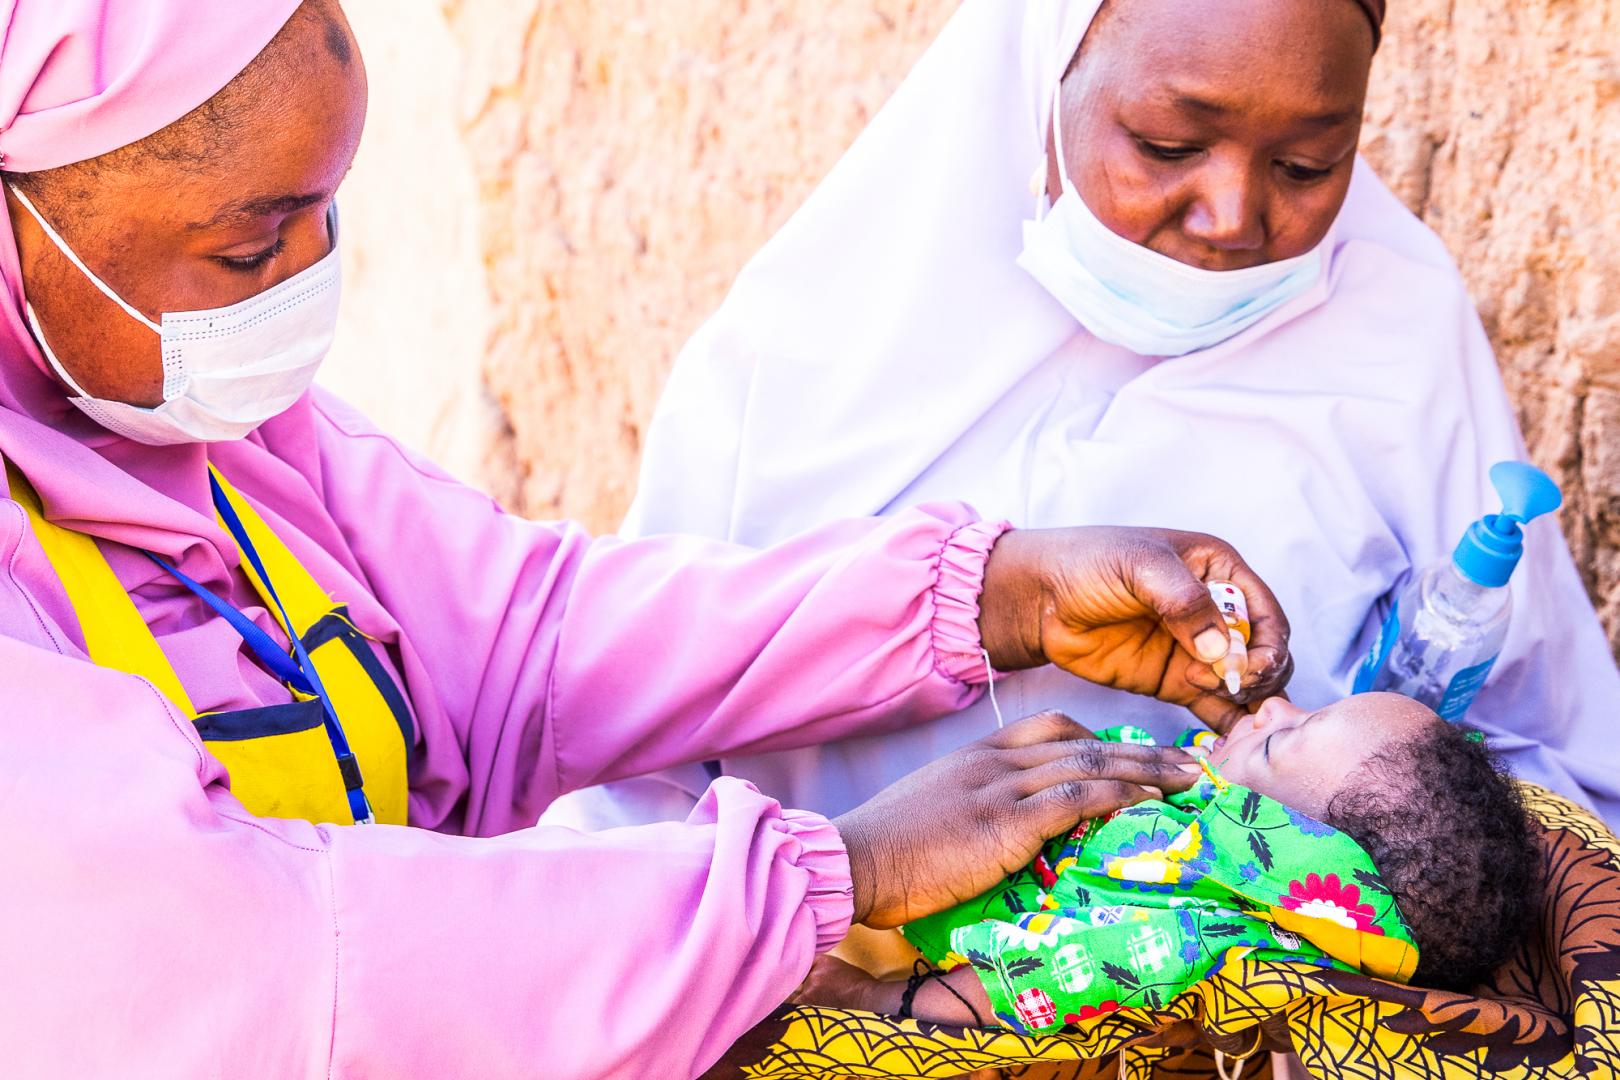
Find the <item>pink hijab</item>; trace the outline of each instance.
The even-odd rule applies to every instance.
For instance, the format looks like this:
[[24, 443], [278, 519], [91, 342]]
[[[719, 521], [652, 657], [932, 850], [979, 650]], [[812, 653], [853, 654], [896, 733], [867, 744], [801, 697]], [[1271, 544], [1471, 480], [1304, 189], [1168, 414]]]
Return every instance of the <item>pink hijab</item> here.
[[[6, 293], [0, 307], [0, 455], [21, 470], [39, 491], [52, 521], [114, 543], [102, 547], [202, 711], [242, 708], [285, 701], [285, 691], [240, 653], [238, 637], [134, 549], [158, 552], [229, 598], [279, 636], [236, 568], [238, 551], [214, 523], [205, 465], [212, 460], [256, 503], [318, 579], [353, 606], [356, 621], [382, 641], [397, 640], [397, 628], [374, 600], [335, 523], [324, 510], [316, 432], [321, 419], [307, 397], [246, 440], [207, 446], [147, 447], [114, 436], [78, 412], [49, 371], [26, 324], [21, 273], [8, 215], [0, 214], [0, 276]], [[213, 96], [263, 49], [299, 6], [295, 0], [0, 0], [0, 148], [6, 172], [37, 171], [85, 160], [134, 142], [172, 123]], [[73, 656], [83, 647], [78, 622], [40, 548], [25, 537], [0, 584], [0, 634]], [[5, 547], [14, 519], [0, 515], [0, 551]]]

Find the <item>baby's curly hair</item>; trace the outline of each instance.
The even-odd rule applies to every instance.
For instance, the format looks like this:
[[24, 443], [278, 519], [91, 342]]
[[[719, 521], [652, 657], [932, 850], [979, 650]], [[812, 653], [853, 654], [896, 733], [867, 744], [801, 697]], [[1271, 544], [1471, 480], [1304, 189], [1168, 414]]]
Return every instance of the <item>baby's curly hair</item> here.
[[1330, 803], [1323, 821], [1356, 840], [1369, 854], [1396, 901], [1419, 948], [1420, 960], [1412, 982], [1430, 988], [1464, 991], [1477, 987], [1508, 959], [1530, 931], [1538, 906], [1539, 850], [1519, 791], [1497, 758], [1485, 746], [1476, 732], [1438, 720], [1418, 736], [1380, 751]]

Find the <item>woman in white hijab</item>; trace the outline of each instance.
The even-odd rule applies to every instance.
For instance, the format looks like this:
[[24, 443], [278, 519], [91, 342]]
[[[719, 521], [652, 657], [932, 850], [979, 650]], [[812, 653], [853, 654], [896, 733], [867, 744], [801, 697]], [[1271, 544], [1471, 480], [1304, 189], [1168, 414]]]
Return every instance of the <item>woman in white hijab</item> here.
[[[1492, 353], [1458, 273], [1438, 238], [1406, 211], [1354, 152], [1382, 0], [1110, 0], [1099, 17], [1099, 0], [968, 0], [892, 99], [792, 220], [745, 268], [724, 304], [680, 355], [652, 426], [628, 533], [692, 532], [763, 545], [836, 517], [887, 512], [946, 495], [1026, 527], [1085, 521], [1200, 529], [1229, 538], [1276, 589], [1293, 623], [1294, 700], [1314, 707], [1345, 695], [1400, 586], [1425, 565], [1448, 555], [1469, 522], [1494, 508], [1488, 466], [1525, 453]], [[1522, 776], [1580, 800], [1620, 823], [1620, 677], [1563, 539], [1549, 523], [1534, 528], [1513, 585], [1516, 610], [1505, 652], [1469, 714]], [[922, 729], [722, 764], [787, 803], [837, 813], [921, 764], [995, 727], [990, 701]], [[1001, 680], [997, 695], [1007, 716], [1056, 707], [1092, 726], [1129, 721], [1162, 732], [1186, 726], [1186, 714], [1042, 669]], [[593, 825], [680, 814], [707, 778], [666, 775], [587, 795], [560, 814]]]

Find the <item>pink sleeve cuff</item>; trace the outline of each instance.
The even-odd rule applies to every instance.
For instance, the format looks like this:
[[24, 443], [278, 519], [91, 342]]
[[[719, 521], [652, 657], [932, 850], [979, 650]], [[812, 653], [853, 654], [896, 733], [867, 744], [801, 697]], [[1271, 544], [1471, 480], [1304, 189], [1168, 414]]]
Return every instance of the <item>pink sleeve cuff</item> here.
[[978, 522], [955, 530], [941, 553], [934, 591], [935, 607], [931, 630], [936, 666], [946, 676], [969, 685], [984, 685], [989, 677], [977, 620], [980, 612], [978, 600], [982, 591], [985, 567], [990, 551], [1000, 536], [1012, 527], [1006, 522]]
[[802, 848], [795, 864], [809, 872], [811, 879], [806, 902], [815, 917], [817, 926], [817, 954], [825, 952], [841, 941], [850, 929], [853, 911], [853, 888], [848, 855], [840, 834], [827, 818], [811, 812], [783, 808], [780, 815], [786, 830], [799, 841]]

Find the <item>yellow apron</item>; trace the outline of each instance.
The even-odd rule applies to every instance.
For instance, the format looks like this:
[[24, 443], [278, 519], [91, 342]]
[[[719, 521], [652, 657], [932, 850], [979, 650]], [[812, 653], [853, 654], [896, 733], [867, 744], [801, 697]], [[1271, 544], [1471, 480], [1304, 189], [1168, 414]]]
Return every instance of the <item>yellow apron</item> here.
[[[353, 824], [355, 818], [319, 698], [289, 689], [290, 703], [230, 712], [198, 714], [177, 674], [93, 539], [47, 521], [38, 495], [23, 476], [7, 464], [10, 497], [23, 507], [78, 619], [88, 656], [99, 666], [145, 677], [194, 723], [206, 747], [229, 770], [231, 792], [256, 816], [298, 818], [318, 823]], [[407, 762], [414, 735], [410, 712], [402, 694], [348, 614], [346, 607], [332, 600], [239, 493], [216, 471], [214, 477], [262, 562], [281, 605], [247, 559], [242, 560], [245, 573], [286, 635], [297, 633], [331, 701], [363, 779], [364, 796], [377, 822], [406, 824], [408, 791]]]

